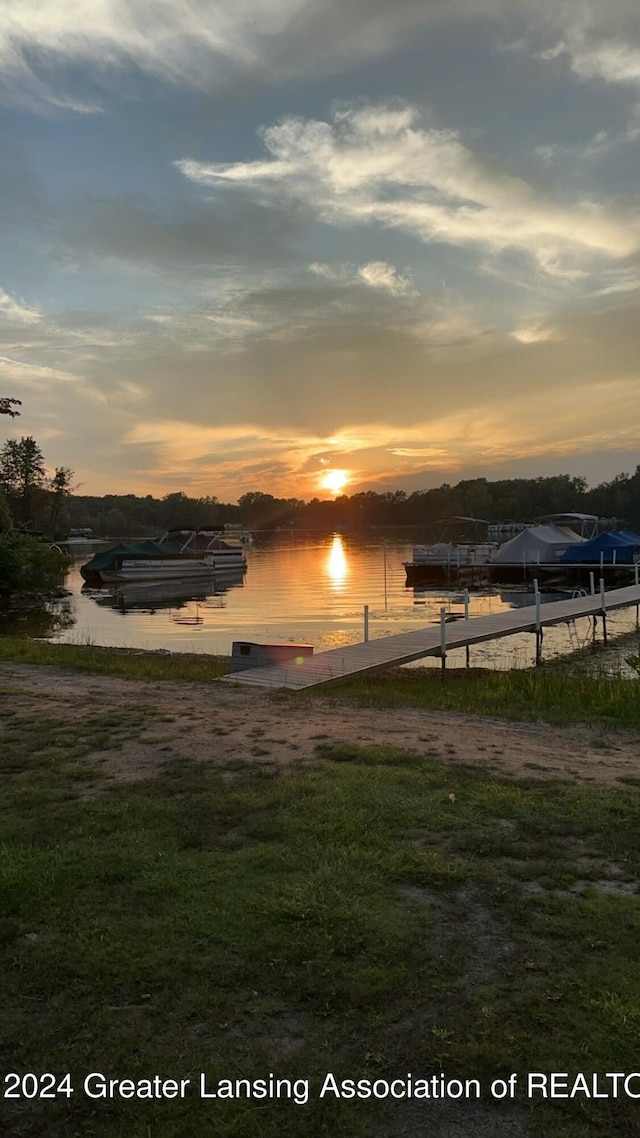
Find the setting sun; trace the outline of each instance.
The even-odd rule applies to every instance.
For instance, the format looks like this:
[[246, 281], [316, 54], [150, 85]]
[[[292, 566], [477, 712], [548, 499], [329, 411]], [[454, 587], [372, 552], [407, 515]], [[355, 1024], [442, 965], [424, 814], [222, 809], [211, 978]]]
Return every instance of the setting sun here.
[[348, 475], [346, 471], [337, 469], [333, 469], [326, 472], [323, 477], [322, 482], [322, 487], [337, 494], [340, 493], [345, 486], [349, 481]]

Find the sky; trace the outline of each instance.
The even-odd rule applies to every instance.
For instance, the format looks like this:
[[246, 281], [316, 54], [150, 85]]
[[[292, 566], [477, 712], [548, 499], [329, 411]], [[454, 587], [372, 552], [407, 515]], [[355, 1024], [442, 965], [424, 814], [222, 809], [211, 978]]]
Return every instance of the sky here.
[[640, 166], [640, 19], [634, 0], [286, 0], [2, 0], [0, 7], [0, 394], [24, 401], [20, 419], [3, 419], [4, 436], [34, 435], [49, 465], [73, 467], [78, 494], [183, 492], [231, 502], [250, 490], [306, 499], [367, 490], [416, 490], [473, 477], [504, 478], [570, 473], [596, 485], [640, 464]]

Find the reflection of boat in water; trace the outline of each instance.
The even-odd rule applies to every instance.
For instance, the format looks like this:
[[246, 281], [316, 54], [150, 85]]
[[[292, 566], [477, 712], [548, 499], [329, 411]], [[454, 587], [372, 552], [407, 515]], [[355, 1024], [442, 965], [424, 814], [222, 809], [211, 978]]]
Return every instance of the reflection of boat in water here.
[[159, 540], [134, 543], [122, 543], [98, 553], [80, 569], [83, 579], [95, 588], [105, 584], [117, 584], [127, 582], [181, 579], [189, 580], [206, 578], [214, 572], [235, 570], [243, 573], [246, 569], [246, 560], [241, 542], [224, 540], [220, 532], [209, 529], [175, 529], [169, 531]]
[[223, 574], [212, 574], [197, 581], [191, 580], [179, 580], [155, 582], [130, 582], [108, 591], [97, 592], [90, 594], [97, 605], [121, 612], [138, 611], [150, 613], [165, 609], [180, 609], [192, 602], [204, 603], [214, 598], [223, 596], [229, 589], [244, 585], [244, 571], [227, 569]]

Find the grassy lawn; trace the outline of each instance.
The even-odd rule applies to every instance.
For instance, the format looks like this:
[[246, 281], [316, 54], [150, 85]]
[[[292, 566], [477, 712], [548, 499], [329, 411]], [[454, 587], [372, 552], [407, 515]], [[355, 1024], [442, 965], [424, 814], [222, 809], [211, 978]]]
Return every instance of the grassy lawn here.
[[[0, 899], [0, 1042], [4, 1071], [71, 1074], [73, 1097], [4, 1103], [5, 1133], [13, 1138], [193, 1138], [259, 1138], [467, 1133], [471, 1134], [561, 1138], [637, 1134], [637, 1105], [630, 1099], [590, 1101], [490, 1103], [489, 1082], [516, 1072], [637, 1070], [640, 1021], [639, 935], [640, 793], [637, 789], [596, 790], [555, 783], [516, 785], [385, 747], [350, 747], [319, 740], [314, 763], [300, 771], [244, 770], [223, 776], [205, 764], [165, 762], [154, 780], [115, 788], [86, 758], [94, 748], [116, 747], [143, 725], [116, 711], [74, 724], [30, 718], [5, 695], [2, 704]], [[481, 1103], [317, 1100], [323, 1076], [330, 1071], [339, 1078], [422, 1078], [443, 1071], [448, 1078], [478, 1078], [485, 1093]], [[201, 1100], [195, 1091], [202, 1071], [211, 1087], [221, 1078], [309, 1079], [311, 1101]], [[114, 1078], [192, 1079], [186, 1098], [169, 1101], [92, 1100], [82, 1093], [82, 1079], [92, 1070]]]
[[175, 655], [133, 649], [107, 648], [93, 645], [75, 644], [59, 644], [44, 640], [29, 639], [17, 636], [0, 636], [0, 659], [26, 663], [54, 665], [86, 673], [118, 676], [125, 679], [138, 679], [198, 681], [208, 682], [219, 677], [229, 671], [230, 658], [199, 654], [180, 653]]
[[[638, 680], [606, 675], [565, 675], [555, 664], [538, 669], [506, 672], [476, 669], [449, 669], [443, 678], [436, 669], [397, 669], [334, 687], [323, 686], [298, 696], [282, 691], [275, 698], [299, 700], [320, 698], [379, 708], [421, 707], [430, 710], [477, 714], [516, 720], [543, 721], [562, 724], [585, 722], [632, 728], [640, 727], [640, 688]], [[27, 663], [55, 665], [83, 672], [141, 679], [212, 682], [230, 670], [230, 658], [198, 654], [163, 655], [135, 650], [103, 648], [91, 645], [56, 644], [49, 641], [0, 636], [0, 659]]]
[[[395, 708], [422, 707], [426, 709], [476, 714], [522, 721], [542, 721], [561, 724], [587, 722], [622, 727], [640, 727], [640, 684], [638, 680], [606, 675], [565, 675], [555, 665], [547, 668], [505, 672], [482, 670], [450, 669], [443, 678], [435, 669], [400, 669], [353, 681], [335, 688], [331, 695], [340, 701], [350, 701], [362, 707]], [[310, 689], [307, 698], [322, 698], [328, 694], [328, 688]]]

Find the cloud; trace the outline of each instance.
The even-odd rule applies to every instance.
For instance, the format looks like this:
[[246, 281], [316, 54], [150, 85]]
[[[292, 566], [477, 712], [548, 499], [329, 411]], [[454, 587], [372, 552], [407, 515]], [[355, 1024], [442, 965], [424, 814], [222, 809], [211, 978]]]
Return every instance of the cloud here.
[[[442, 19], [474, 16], [468, 0], [344, 0], [236, 0], [233, 5], [201, 0], [93, 0], [88, 7], [86, 0], [4, 0], [0, 8], [0, 72], [14, 97], [35, 106], [52, 106], [82, 114], [97, 113], [101, 108], [94, 97], [70, 95], [59, 73], [64, 68], [90, 67], [91, 89], [113, 80], [113, 72], [132, 68], [168, 83], [204, 90], [222, 88], [237, 75], [278, 83], [299, 75], [333, 73], [362, 59], [377, 58], [404, 41], [413, 30]], [[480, 14], [493, 14], [501, 8], [495, 0], [483, 0]]]
[[563, 45], [570, 56], [573, 69], [580, 76], [588, 79], [599, 78], [612, 83], [640, 86], [640, 49], [612, 40], [601, 45], [591, 44], [580, 36], [575, 36], [573, 42]]
[[39, 309], [28, 306], [21, 302], [16, 300], [0, 288], [0, 320], [4, 319], [12, 323], [22, 325], [36, 325], [42, 322], [42, 315]]
[[11, 383], [30, 388], [39, 388], [47, 391], [51, 382], [56, 381], [71, 383], [77, 382], [77, 376], [67, 372], [30, 361], [17, 360], [10, 357], [0, 356], [0, 376]]
[[558, 331], [552, 327], [536, 324], [524, 326], [513, 331], [512, 335], [514, 339], [523, 344], [539, 343], [560, 338]]
[[400, 276], [394, 267], [382, 261], [373, 261], [359, 267], [358, 272], [359, 277], [369, 286], [389, 293], [393, 296], [400, 296], [409, 293], [415, 293], [409, 278]]
[[[86, 492], [165, 492], [173, 487], [231, 500], [251, 488], [307, 498], [321, 492], [320, 478], [328, 466], [349, 470], [353, 488], [441, 482], [449, 473], [503, 467], [506, 475], [524, 453], [564, 470], [570, 456], [597, 450], [629, 450], [640, 441], [638, 429], [637, 306], [628, 303], [625, 309], [607, 307], [579, 318], [557, 315], [558, 339], [530, 333], [525, 343], [506, 337], [479, 338], [468, 348], [434, 352], [428, 342], [380, 320], [359, 317], [357, 309], [340, 323], [338, 315], [289, 338], [246, 340], [240, 349], [228, 352], [215, 338], [194, 348], [188, 330], [166, 330], [153, 322], [124, 347], [101, 345], [83, 365], [72, 352], [68, 371], [50, 346], [51, 364], [44, 363], [42, 350], [0, 360], [6, 390], [24, 401], [22, 429], [40, 435], [40, 425], [65, 432], [47, 445], [47, 461], [75, 467]], [[400, 296], [388, 308], [408, 303]]]
[[529, 32], [518, 42], [510, 45], [513, 50], [527, 50], [535, 36], [544, 35], [549, 45], [534, 52], [538, 58], [550, 64], [567, 60], [574, 74], [584, 80], [595, 80], [634, 87], [640, 86], [640, 31], [635, 0], [607, 0], [607, 4], [585, 3], [581, 0], [566, 0], [561, 4], [548, 0], [528, 12]]
[[383, 261], [372, 261], [360, 266], [342, 265], [337, 267], [321, 262], [314, 262], [309, 267], [310, 271], [316, 275], [327, 280], [360, 286], [364, 283], [369, 288], [382, 291], [394, 296], [417, 295], [410, 275], [401, 275], [395, 267]]
[[[291, 79], [351, 70], [360, 61], [377, 59], [443, 23], [495, 22], [496, 40], [513, 30], [517, 36], [506, 44], [513, 50], [529, 47], [532, 36], [547, 42], [536, 54], [549, 63], [566, 57], [577, 76], [636, 86], [640, 81], [640, 46], [635, 16], [635, 0], [608, 0], [608, 4], [586, 4], [581, 0], [542, 0], [535, 6], [523, 0], [364, 0], [237, 0], [232, 6], [206, 0], [93, 0], [88, 10], [87, 0], [4, 0], [0, 8], [0, 72], [9, 95], [34, 107], [46, 107], [83, 115], [100, 113], [104, 109], [95, 89], [114, 88], [123, 71], [150, 75], [164, 83], [209, 91], [223, 89], [233, 82], [283, 83]], [[69, 90], [70, 85], [88, 88], [84, 93]]]
[[175, 163], [187, 179], [208, 187], [245, 187], [274, 203], [300, 199], [324, 223], [336, 226], [371, 225], [408, 232], [426, 243], [438, 242], [463, 247], [474, 247], [497, 254], [510, 248], [523, 250], [535, 258], [543, 274], [577, 280], [584, 271], [575, 259], [626, 257], [640, 247], [640, 232], [636, 218], [618, 217], [594, 202], [577, 201], [569, 208], [536, 191], [522, 179], [501, 170], [465, 146], [456, 131], [421, 127], [415, 107], [358, 106], [336, 107], [329, 122], [289, 116], [260, 132], [269, 157], [252, 162], [208, 163], [183, 158]]
[[592, 296], [605, 296], [630, 293], [640, 290], [640, 277], [636, 268], [632, 269], [612, 270], [607, 273], [603, 274], [603, 282], [601, 287], [597, 290], [593, 292]]

